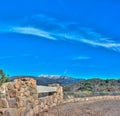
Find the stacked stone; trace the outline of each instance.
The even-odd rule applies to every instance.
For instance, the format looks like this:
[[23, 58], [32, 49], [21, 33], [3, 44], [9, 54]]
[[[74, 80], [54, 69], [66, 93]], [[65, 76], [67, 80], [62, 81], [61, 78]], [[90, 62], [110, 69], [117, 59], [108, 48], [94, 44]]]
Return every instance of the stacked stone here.
[[16, 95], [16, 91], [14, 87], [12, 82], [7, 83], [3, 84], [0, 88], [0, 115], [3, 116], [16, 116], [17, 112], [17, 108], [16, 97], [15, 99]]
[[32, 110], [30, 111], [36, 113], [34, 114], [39, 114], [41, 112], [50, 110], [49, 109], [49, 108], [60, 104], [61, 102], [62, 104], [63, 98], [63, 91], [62, 87], [58, 84], [52, 84], [48, 86], [52, 87], [56, 87], [57, 88], [56, 92], [52, 93], [52, 95], [41, 98], [39, 98], [39, 104], [33, 108], [33, 111]]
[[48, 86], [53, 87], [57, 87], [56, 93], [54, 93], [53, 98], [55, 101], [55, 103], [60, 104], [63, 100], [63, 90], [62, 86], [61, 86], [58, 84], [51, 84]]
[[[22, 115], [25, 111], [29, 111], [31, 108], [32, 107], [33, 107], [38, 104], [38, 99], [37, 88], [36, 81], [34, 79], [30, 78], [22, 78], [18, 79], [15, 79], [13, 83], [11, 82], [3, 84], [0, 88], [0, 94], [1, 92], [0, 97], [1, 97], [0, 100], [0, 109], [3, 108], [7, 108], [9, 110], [11, 108], [17, 109], [20, 115]], [[12, 116], [14, 116], [13, 113]]]
[[23, 113], [26, 113], [30, 111], [34, 105], [37, 105], [38, 101], [38, 97], [37, 90], [36, 81], [34, 79], [30, 78], [21, 78], [23, 79], [19, 78], [21, 79], [16, 79], [14, 82], [14, 87], [16, 91], [16, 99], [18, 106], [18, 113], [19, 111], [20, 115], [23, 115]]
[[63, 97], [63, 92], [62, 87], [58, 84], [53, 84], [48, 86], [54, 87], [58, 88], [57, 89], [52, 95], [44, 97], [45, 98], [38, 99], [37, 87], [36, 82], [34, 79], [30, 78], [20, 78], [15, 80], [13, 81], [15, 82], [10, 82], [3, 84], [0, 88], [0, 116], [31, 116], [36, 115], [43, 111], [48, 111], [49, 108], [57, 105], [61, 103], [62, 103]]
[[35, 103], [35, 100], [39, 99], [38, 98], [37, 90], [36, 81], [34, 79], [28, 78], [24, 78], [22, 79], [16, 79], [14, 82], [14, 87], [17, 93], [16, 94], [18, 98], [22, 100], [22, 99], [26, 100], [27, 103]]

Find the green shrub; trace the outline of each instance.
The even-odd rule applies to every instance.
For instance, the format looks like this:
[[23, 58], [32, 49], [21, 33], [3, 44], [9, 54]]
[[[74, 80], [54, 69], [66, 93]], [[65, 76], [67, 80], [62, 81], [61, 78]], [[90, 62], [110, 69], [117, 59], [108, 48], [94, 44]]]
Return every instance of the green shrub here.
[[7, 77], [3, 71], [4, 70], [0, 70], [0, 86], [4, 83], [9, 82], [9, 78]]

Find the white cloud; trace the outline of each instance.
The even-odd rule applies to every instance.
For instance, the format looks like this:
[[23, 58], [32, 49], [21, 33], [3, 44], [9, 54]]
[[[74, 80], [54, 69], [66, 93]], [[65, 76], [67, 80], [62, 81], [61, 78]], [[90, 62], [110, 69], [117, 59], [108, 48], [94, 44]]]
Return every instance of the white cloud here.
[[[113, 50], [117, 52], [120, 52], [120, 42], [115, 42], [117, 41], [110, 39], [112, 38], [105, 37], [105, 36], [90, 28], [87, 28], [79, 27], [79, 25], [71, 23], [60, 22], [58, 21], [54, 18], [47, 17], [46, 15], [36, 15], [31, 17], [32, 20], [29, 19], [31, 18], [26, 19], [26, 22], [24, 22], [24, 26], [18, 26], [14, 25], [10, 27], [9, 25], [5, 27], [6, 26], [2, 26], [5, 28], [0, 27], [0, 31], [1, 33], [6, 32], [14, 33], [18, 33], [32, 35], [40, 37], [43, 37], [47, 39], [54, 40], [58, 40], [75, 41], [85, 43], [93, 46], [94, 47], [102, 47], [108, 49]], [[26, 23], [26, 27], [25, 25]]]
[[106, 39], [106, 40], [101, 41], [101, 39], [98, 39], [98, 41], [91, 40], [85, 39], [81, 39], [82, 42], [89, 44], [93, 46], [98, 46], [106, 48], [111, 49], [115, 51], [120, 51], [120, 43], [115, 43], [113, 40], [112, 42]]
[[42, 37], [49, 39], [56, 40], [56, 38], [50, 35], [50, 33], [46, 31], [32, 27], [12, 27], [10, 31], [13, 32], [24, 34], [32, 35]]

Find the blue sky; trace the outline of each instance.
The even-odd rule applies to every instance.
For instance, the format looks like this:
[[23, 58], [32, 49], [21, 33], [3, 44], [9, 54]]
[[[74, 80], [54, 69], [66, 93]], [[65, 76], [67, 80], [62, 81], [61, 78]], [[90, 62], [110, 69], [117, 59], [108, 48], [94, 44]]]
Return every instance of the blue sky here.
[[0, 2], [0, 68], [4, 70], [7, 74], [11, 75], [32, 75], [37, 76], [41, 74], [56, 75], [65, 75], [77, 78], [119, 78], [120, 76], [120, 27], [120, 1], [118, 0], [69, 0], [5, 0]]

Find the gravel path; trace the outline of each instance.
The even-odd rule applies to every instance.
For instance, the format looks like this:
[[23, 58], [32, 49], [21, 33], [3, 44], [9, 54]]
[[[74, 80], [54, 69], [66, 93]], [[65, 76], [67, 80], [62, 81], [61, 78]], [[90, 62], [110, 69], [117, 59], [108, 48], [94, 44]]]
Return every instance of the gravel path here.
[[120, 100], [101, 100], [99, 101], [95, 101], [83, 102], [71, 103], [65, 104], [58, 106], [55, 107], [51, 109], [47, 112], [45, 112], [41, 114], [38, 115], [41, 116], [120, 116]]

